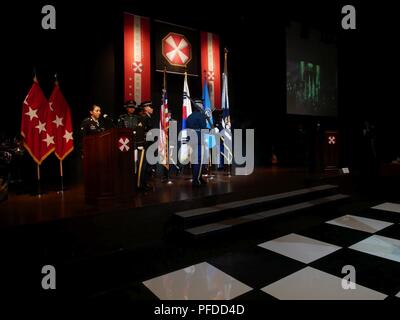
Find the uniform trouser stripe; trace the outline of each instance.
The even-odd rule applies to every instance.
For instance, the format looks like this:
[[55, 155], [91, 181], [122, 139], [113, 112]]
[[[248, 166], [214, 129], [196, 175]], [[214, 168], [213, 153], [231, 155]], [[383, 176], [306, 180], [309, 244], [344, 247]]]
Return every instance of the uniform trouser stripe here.
[[134, 173], [137, 174], [137, 163], [138, 155], [138, 151], [136, 148], [134, 151]]
[[141, 151], [140, 162], [138, 172], [137, 186], [138, 188], [140, 187], [141, 177], [143, 162], [145, 150], [143, 149], [144, 150], [139, 150]]

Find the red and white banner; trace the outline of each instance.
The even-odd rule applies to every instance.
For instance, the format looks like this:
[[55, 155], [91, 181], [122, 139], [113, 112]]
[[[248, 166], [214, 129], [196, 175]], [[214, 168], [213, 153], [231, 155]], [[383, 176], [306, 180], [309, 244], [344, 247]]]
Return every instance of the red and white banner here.
[[71, 113], [70, 108], [61, 91], [56, 81], [53, 91], [49, 100], [49, 104], [51, 112], [52, 121], [53, 127], [53, 132], [55, 136], [55, 153], [58, 159], [63, 160], [74, 149], [73, 136], [73, 129], [71, 117]]
[[219, 36], [215, 34], [207, 32], [201, 32], [200, 36], [201, 40], [201, 60], [202, 80], [202, 84], [206, 79], [208, 84], [211, 102], [211, 108], [221, 109], [221, 91], [220, 80], [221, 82], [220, 73], [220, 49]]
[[31, 88], [23, 103], [22, 109], [21, 130], [21, 134], [24, 140], [24, 146], [37, 164], [40, 165], [45, 158], [54, 151], [55, 147], [52, 119], [51, 112], [49, 104], [42, 91], [35, 77], [35, 79]]
[[124, 13], [124, 101], [131, 100], [135, 100], [139, 105], [142, 101], [151, 100], [150, 55], [150, 22], [149, 18], [139, 16], [126, 13]]

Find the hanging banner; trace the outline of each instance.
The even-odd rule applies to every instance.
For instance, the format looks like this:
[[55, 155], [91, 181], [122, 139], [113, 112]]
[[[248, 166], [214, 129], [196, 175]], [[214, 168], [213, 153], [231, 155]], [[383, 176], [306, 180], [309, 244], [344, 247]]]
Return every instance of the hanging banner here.
[[139, 105], [142, 101], [151, 100], [151, 84], [150, 69], [151, 65], [150, 52], [150, 22], [149, 18], [139, 16], [126, 13], [124, 13], [124, 101], [131, 100], [135, 100]]
[[164, 68], [170, 73], [184, 74], [185, 70], [189, 76], [198, 76], [198, 64], [199, 36], [197, 31], [193, 29], [160, 21], [155, 21], [154, 25], [155, 39], [156, 67], [156, 71], [164, 72]]
[[201, 54], [202, 83], [204, 87], [205, 80], [207, 81], [211, 103], [211, 109], [221, 109], [221, 105], [220, 68], [220, 46], [219, 39], [218, 35], [212, 33], [206, 32], [200, 32]]

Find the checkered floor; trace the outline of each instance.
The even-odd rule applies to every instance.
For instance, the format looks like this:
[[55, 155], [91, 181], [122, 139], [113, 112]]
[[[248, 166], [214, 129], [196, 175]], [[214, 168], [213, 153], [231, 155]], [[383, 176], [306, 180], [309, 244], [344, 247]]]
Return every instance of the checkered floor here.
[[[232, 252], [143, 282], [144, 286], [160, 299], [186, 300], [201, 299], [217, 299], [222, 300], [239, 299], [320, 300], [371, 300], [396, 299], [400, 298], [400, 204], [392, 203], [384, 203], [353, 215], [345, 215], [297, 233], [292, 233], [260, 244], [242, 251]], [[355, 277], [350, 284], [355, 288], [343, 288], [349, 285], [347, 273], [343, 268], [355, 268]]]

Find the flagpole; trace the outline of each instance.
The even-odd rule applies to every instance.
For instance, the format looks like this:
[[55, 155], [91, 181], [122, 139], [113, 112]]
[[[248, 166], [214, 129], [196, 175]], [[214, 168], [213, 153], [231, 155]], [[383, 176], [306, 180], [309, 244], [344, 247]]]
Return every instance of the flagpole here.
[[[228, 69], [227, 66], [228, 53], [228, 50], [225, 46], [224, 51], [224, 73], [227, 80]], [[232, 168], [232, 160], [234, 160], [229, 157], [229, 152], [228, 155], [228, 175], [229, 179], [232, 175], [231, 176]]]
[[228, 51], [226, 47], [224, 49], [224, 72], [226, 76], [228, 72], [227, 67], [227, 59]]
[[214, 177], [213, 172], [212, 155], [212, 150], [213, 149], [209, 148], [209, 174], [208, 178], [209, 180], [213, 180], [215, 176]]
[[165, 102], [167, 90], [166, 73], [166, 65], [164, 65], [163, 77], [162, 102], [160, 113], [160, 126], [164, 133], [163, 149], [164, 157], [163, 162], [165, 161], [165, 165], [164, 163], [161, 164], [163, 171], [162, 177], [162, 181], [169, 183], [167, 184], [173, 183], [170, 181], [169, 170], [169, 149], [168, 130], [169, 129], [165, 130], [167, 125], [166, 121], [166, 117]]
[[[59, 191], [57, 192], [59, 193], [63, 193], [64, 189], [63, 172], [63, 162], [64, 161], [60, 160], [60, 177], [61, 187]], [[58, 75], [56, 72], [54, 75], [55, 83], [55, 85], [58, 86]]]
[[38, 185], [38, 189], [37, 193], [38, 197], [41, 197], [42, 193], [41, 186], [41, 181], [40, 170], [40, 166], [41, 165], [37, 164], [37, 175]]
[[[207, 166], [207, 174], [205, 175], [207, 178], [208, 179], [210, 175], [210, 161], [208, 161]], [[204, 83], [206, 80], [206, 70], [203, 70], [203, 73], [204, 79], [202, 79], [202, 85], [204, 85]], [[207, 141], [207, 148], [209, 150], [209, 141]], [[205, 101], [203, 99], [203, 111], [204, 109], [204, 105]], [[206, 148], [204, 148], [203, 147], [201, 151], [203, 151], [203, 149], [205, 153]], [[204, 92], [204, 88], [202, 88], [202, 92]], [[205, 99], [205, 97], [203, 97], [201, 98]], [[207, 153], [208, 155], [208, 152]]]
[[60, 160], [60, 172], [61, 184], [61, 188], [59, 192], [59, 193], [63, 193], [64, 189], [63, 173], [63, 162], [64, 161]]
[[[170, 182], [169, 169], [169, 138], [168, 133], [169, 133], [167, 128], [167, 131], [165, 135], [166, 139], [166, 144], [165, 148], [166, 156], [165, 154], [166, 160], [167, 180], [168, 184]], [[166, 65], [164, 65], [163, 85], [164, 92], [163, 99], [163, 105], [165, 102], [165, 95], [167, 91], [167, 87], [166, 70]], [[165, 120], [165, 116], [163, 113], [163, 119], [164, 125], [166, 125]], [[164, 130], [165, 130], [164, 126], [163, 129]], [[165, 112], [164, 108], [163, 111]]]
[[[38, 197], [41, 197], [42, 192], [41, 189], [40, 166], [40, 164], [37, 164], [37, 179], [38, 183], [37, 188], [37, 193]], [[36, 68], [34, 65], [33, 69], [34, 81], [37, 82]]]

